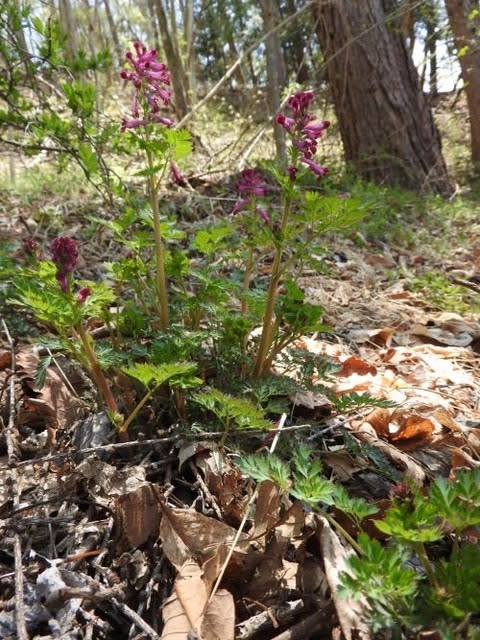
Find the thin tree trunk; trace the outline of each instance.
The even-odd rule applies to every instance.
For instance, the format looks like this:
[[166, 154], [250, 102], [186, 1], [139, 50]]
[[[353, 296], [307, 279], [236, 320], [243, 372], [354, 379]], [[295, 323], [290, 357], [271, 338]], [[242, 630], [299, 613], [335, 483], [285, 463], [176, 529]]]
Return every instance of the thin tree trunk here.
[[77, 28], [70, 2], [70, 0], [59, 0], [59, 14], [61, 27], [63, 32], [66, 37], [66, 47], [70, 61], [77, 55], [77, 40], [76, 36], [77, 32]]
[[[272, 119], [280, 108], [282, 90], [286, 83], [286, 76], [285, 65], [279, 37], [278, 31], [273, 31], [265, 41], [267, 70], [267, 91], [269, 111], [269, 115]], [[273, 30], [280, 23], [280, 15], [277, 0], [260, 0], [264, 29], [267, 33]], [[275, 121], [273, 124], [277, 158], [280, 160], [286, 160], [286, 140], [285, 131]]]
[[195, 61], [195, 49], [194, 44], [195, 30], [194, 23], [193, 0], [186, 0], [184, 12], [184, 27], [186, 46], [185, 64], [186, 68], [186, 80], [189, 96], [189, 101], [193, 106], [196, 102], [197, 89], [196, 86]]
[[111, 36], [113, 42], [115, 55], [117, 60], [117, 64], [121, 64], [122, 57], [123, 55], [119, 40], [118, 33], [111, 9], [110, 4], [110, 0], [103, 0], [104, 4], [105, 12]]
[[446, 0], [446, 6], [450, 24], [454, 37], [456, 49], [459, 54], [459, 58], [467, 101], [469, 113], [471, 142], [471, 158], [476, 172], [480, 173], [480, 31], [479, 2], [474, 0]]
[[363, 178], [377, 182], [417, 190], [429, 190], [449, 197], [453, 191], [441, 151], [440, 137], [434, 123], [432, 114], [418, 81], [418, 77], [399, 25], [390, 17], [395, 15], [396, 0], [363, 0], [357, 3], [346, 0], [319, 0], [315, 10], [319, 19], [317, 30], [324, 56], [331, 91], [339, 124], [346, 159]]
[[184, 84], [184, 71], [182, 62], [171, 36], [166, 12], [162, 0], [154, 0], [154, 5], [156, 10], [162, 42], [168, 66], [171, 73], [174, 98], [177, 117], [181, 120], [187, 113], [188, 107]]

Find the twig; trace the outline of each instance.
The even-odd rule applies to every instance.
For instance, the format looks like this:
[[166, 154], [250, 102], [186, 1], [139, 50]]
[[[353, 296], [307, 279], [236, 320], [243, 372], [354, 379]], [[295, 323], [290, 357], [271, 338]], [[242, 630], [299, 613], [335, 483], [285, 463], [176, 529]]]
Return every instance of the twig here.
[[333, 607], [329, 604], [325, 609], [314, 613], [289, 629], [272, 638], [272, 640], [307, 640], [313, 637], [318, 638], [321, 631], [326, 631], [326, 624], [330, 626], [333, 613]]
[[[175, 434], [167, 437], [144, 440], [134, 440], [127, 442], [113, 443], [84, 449], [74, 450], [67, 452], [35, 458], [27, 460], [15, 461], [8, 465], [0, 465], [0, 471], [31, 465], [68, 459], [74, 456], [86, 456], [104, 451], [109, 452], [113, 452], [131, 447], [146, 448], [162, 444], [172, 443], [184, 440], [193, 440], [220, 439], [222, 433], [216, 432], [206, 432]], [[265, 430], [256, 430], [251, 429], [242, 431], [232, 432], [232, 435], [239, 436], [244, 435], [249, 436], [266, 434]], [[312, 424], [303, 424], [284, 427], [280, 430], [284, 432], [291, 431], [295, 431], [307, 428], [311, 428]], [[316, 436], [326, 433], [332, 430], [333, 426], [329, 426], [319, 432], [316, 432]], [[280, 428], [275, 428], [268, 431], [269, 435], [275, 434]], [[169, 461], [173, 458], [169, 457], [165, 461]]]
[[160, 637], [154, 629], [147, 623], [132, 609], [127, 605], [119, 601], [115, 598], [111, 599], [112, 604], [116, 607], [127, 617], [140, 629], [146, 633], [152, 640], [161, 640]]
[[[20, 504], [20, 496], [17, 473], [17, 470], [14, 465], [16, 461], [16, 455], [14, 445], [15, 413], [15, 354], [14, 343], [4, 320], [2, 319], [3, 330], [7, 339], [11, 352], [11, 363], [12, 375], [10, 376], [9, 387], [8, 423], [6, 431], [6, 440], [9, 465], [11, 472], [11, 490], [13, 494], [13, 503], [14, 509], [18, 508]], [[17, 531], [14, 535], [15, 590], [15, 619], [17, 636], [18, 640], [28, 640], [29, 636], [27, 631], [25, 615], [25, 611], [23, 590], [24, 584], [21, 540], [20, 535]]]

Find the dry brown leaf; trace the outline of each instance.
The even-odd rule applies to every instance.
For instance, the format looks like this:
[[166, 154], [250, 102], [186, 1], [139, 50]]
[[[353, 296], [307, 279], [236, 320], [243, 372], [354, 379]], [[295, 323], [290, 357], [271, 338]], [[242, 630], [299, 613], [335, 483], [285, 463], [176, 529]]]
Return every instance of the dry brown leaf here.
[[56, 368], [52, 366], [48, 367], [44, 385], [41, 390], [36, 390], [34, 386], [34, 380], [36, 376], [39, 363], [39, 358], [33, 349], [26, 349], [19, 352], [16, 358], [17, 369], [23, 379], [24, 384], [32, 390], [28, 395], [24, 395], [24, 401], [19, 413], [19, 424], [33, 424], [38, 428], [62, 429], [88, 414], [85, 403], [73, 394]]
[[181, 567], [174, 583], [174, 590], [192, 629], [200, 629], [204, 610], [207, 604], [209, 594], [203, 579], [203, 574], [198, 564], [189, 558]]
[[162, 640], [187, 640], [195, 636], [205, 640], [234, 640], [235, 608], [232, 595], [224, 589], [219, 590], [209, 602], [210, 587], [205, 584], [202, 570], [192, 559], [188, 559], [180, 568], [178, 575], [175, 580], [173, 593], [165, 602], [163, 608], [164, 629], [162, 635]]
[[341, 370], [336, 374], [340, 377], [347, 377], [354, 373], [362, 376], [371, 374], [369, 375], [376, 376], [377, 370], [374, 366], [369, 364], [364, 360], [356, 356], [351, 356], [342, 362]]
[[383, 436], [388, 438], [390, 434], [389, 432], [389, 428], [391, 417], [391, 411], [386, 408], [376, 408], [369, 414], [365, 418], [365, 422], [368, 422], [375, 430], [378, 435]]
[[[164, 553], [177, 569], [189, 558], [193, 556], [198, 561], [205, 573], [205, 579], [207, 583], [213, 582], [218, 575], [228, 554], [229, 548], [236, 535], [235, 529], [219, 521], [192, 510], [184, 509], [175, 509], [163, 505], [163, 514], [160, 526], [160, 536]], [[259, 553], [256, 549], [255, 543], [250, 543], [249, 538], [246, 534], [242, 533], [231, 557], [225, 575], [225, 582], [236, 582], [249, 579], [259, 561]]]
[[338, 537], [324, 518], [318, 518], [319, 525], [317, 533], [324, 563], [326, 577], [344, 637], [348, 640], [358, 639], [365, 640], [371, 637], [368, 627], [364, 622], [367, 605], [364, 599], [356, 600], [340, 597], [338, 593], [340, 582], [340, 574], [347, 570], [347, 558], [349, 553], [341, 543]]
[[410, 478], [419, 486], [423, 486], [426, 476], [425, 472], [422, 467], [413, 460], [411, 456], [401, 451], [393, 445], [388, 443], [383, 440], [379, 439], [374, 429], [368, 422], [364, 422], [354, 430], [355, 435], [362, 441], [377, 448], [394, 462], [402, 467], [405, 471], [406, 476]]
[[451, 461], [451, 467], [450, 476], [455, 478], [455, 474], [458, 469], [466, 468], [467, 469], [474, 469], [480, 467], [480, 461], [474, 458], [467, 453], [458, 447], [453, 449]]
[[202, 636], [206, 640], [234, 640], [235, 636], [235, 606], [233, 597], [231, 593], [224, 589], [219, 589], [209, 603], [204, 615], [203, 623], [201, 628]]
[[353, 456], [346, 451], [330, 452], [323, 455], [323, 459], [326, 465], [332, 469], [335, 479], [340, 482], [344, 482], [348, 480], [356, 473], [361, 470], [368, 468], [369, 462], [364, 458], [359, 455]]
[[395, 419], [399, 424], [399, 428], [397, 431], [390, 434], [390, 440], [397, 443], [409, 440], [426, 440], [431, 436], [434, 430], [434, 426], [431, 420], [423, 417], [419, 415], [413, 414], [406, 416], [402, 416], [400, 420], [396, 411], [393, 418], [392, 415], [392, 421]]
[[255, 514], [254, 528], [250, 535], [255, 539], [266, 534], [278, 521], [279, 517], [279, 508], [282, 495], [282, 491], [278, 485], [268, 480], [264, 480], [258, 487], [258, 491]]
[[191, 626], [183, 608], [175, 592], [164, 601], [162, 609], [162, 614], [164, 625], [161, 637], [162, 640], [187, 640], [190, 638]]
[[150, 539], [158, 539], [161, 515], [161, 504], [163, 497], [158, 486], [150, 483], [139, 487], [135, 491], [119, 496], [116, 501], [116, 506], [115, 520], [122, 539], [122, 547], [125, 542], [130, 548], [140, 546]]

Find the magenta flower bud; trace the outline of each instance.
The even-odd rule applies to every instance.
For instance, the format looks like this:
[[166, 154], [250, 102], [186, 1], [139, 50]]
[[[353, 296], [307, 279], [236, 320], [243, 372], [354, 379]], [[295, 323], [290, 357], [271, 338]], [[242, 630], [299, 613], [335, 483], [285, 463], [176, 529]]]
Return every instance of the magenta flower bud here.
[[176, 164], [172, 161], [170, 163], [170, 168], [173, 179], [174, 182], [179, 185], [182, 186], [186, 184], [186, 181], [184, 177], [178, 168]]
[[316, 142], [308, 139], [304, 139], [300, 140], [294, 140], [293, 144], [304, 156], [311, 159], [317, 150]]
[[64, 293], [68, 293], [69, 287], [68, 274], [64, 272], [60, 271], [57, 271], [56, 276], [56, 278], [59, 284], [61, 289]]
[[289, 176], [291, 181], [294, 182], [296, 179], [298, 168], [292, 165], [288, 165], [290, 166], [287, 166], [287, 172]]
[[164, 125], [170, 128], [171, 127], [175, 124], [175, 121], [170, 118], [154, 113], [155, 114], [151, 114], [151, 119], [154, 121]]
[[25, 253], [30, 255], [32, 256], [36, 256], [38, 251], [39, 243], [35, 240], [32, 238], [24, 238], [22, 241], [23, 249]]
[[234, 215], [238, 213], [243, 210], [248, 203], [249, 200], [247, 198], [243, 198], [239, 200], [238, 200], [236, 204], [234, 206], [231, 213]]
[[266, 210], [262, 207], [261, 206], [257, 206], [256, 210], [259, 215], [262, 219], [265, 224], [268, 224], [270, 221], [270, 217]]
[[91, 289], [88, 287], [83, 287], [78, 291], [77, 296], [77, 302], [80, 304], [84, 304], [87, 299], [91, 294]]
[[144, 125], [148, 124], [148, 120], [144, 118], [145, 119], [128, 119], [124, 118], [122, 119], [121, 128], [121, 132], [123, 132], [128, 129], [134, 129]]
[[324, 177], [328, 172], [328, 168], [322, 166], [316, 163], [309, 158], [305, 157], [301, 157], [300, 160], [309, 167], [312, 172], [319, 178]]
[[78, 250], [76, 241], [68, 236], [59, 236], [53, 240], [50, 249], [52, 260], [57, 267], [58, 270], [65, 273], [69, 273], [73, 270], [78, 258]]
[[310, 124], [304, 127], [303, 131], [306, 136], [311, 140], [315, 140], [319, 138], [322, 134], [330, 125], [330, 121], [321, 121], [323, 122]]
[[295, 118], [304, 114], [314, 96], [313, 91], [300, 91], [293, 95], [289, 98], [288, 103], [292, 111]]
[[275, 118], [276, 122], [281, 126], [287, 131], [292, 131], [295, 126], [295, 121], [291, 118], [282, 113], [278, 113]]

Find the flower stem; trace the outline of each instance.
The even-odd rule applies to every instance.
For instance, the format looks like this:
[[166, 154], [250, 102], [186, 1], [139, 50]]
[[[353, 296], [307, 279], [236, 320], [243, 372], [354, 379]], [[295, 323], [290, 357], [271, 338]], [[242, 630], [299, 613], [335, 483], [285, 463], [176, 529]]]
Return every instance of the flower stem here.
[[[165, 272], [165, 252], [161, 229], [158, 195], [158, 183], [153, 174], [148, 177], [149, 194], [151, 203], [154, 227], [155, 252], [156, 272], [156, 288], [158, 297], [159, 307], [160, 324], [162, 329], [167, 329], [169, 322], [169, 315], [167, 286]], [[153, 158], [150, 152], [147, 155], [149, 168], [153, 169]]]
[[265, 372], [265, 367], [270, 347], [272, 342], [273, 324], [275, 304], [278, 292], [278, 285], [283, 271], [282, 266], [284, 235], [288, 222], [291, 205], [291, 197], [287, 196], [285, 200], [282, 218], [279, 233], [279, 239], [275, 253], [267, 296], [267, 302], [265, 310], [260, 343], [255, 362], [253, 373], [253, 377], [257, 379], [263, 376]]
[[437, 591], [439, 591], [439, 587], [434, 571], [427, 554], [425, 548], [424, 542], [416, 542], [415, 547], [421, 563], [424, 569], [431, 587]]
[[79, 323], [75, 328], [81, 341], [84, 351], [89, 363], [89, 367], [93, 378], [104, 399], [109, 411], [112, 415], [115, 422], [119, 414], [120, 416], [117, 404], [114, 398], [108, 382], [105, 377], [99, 363], [98, 359], [90, 341], [90, 337], [81, 323]]

